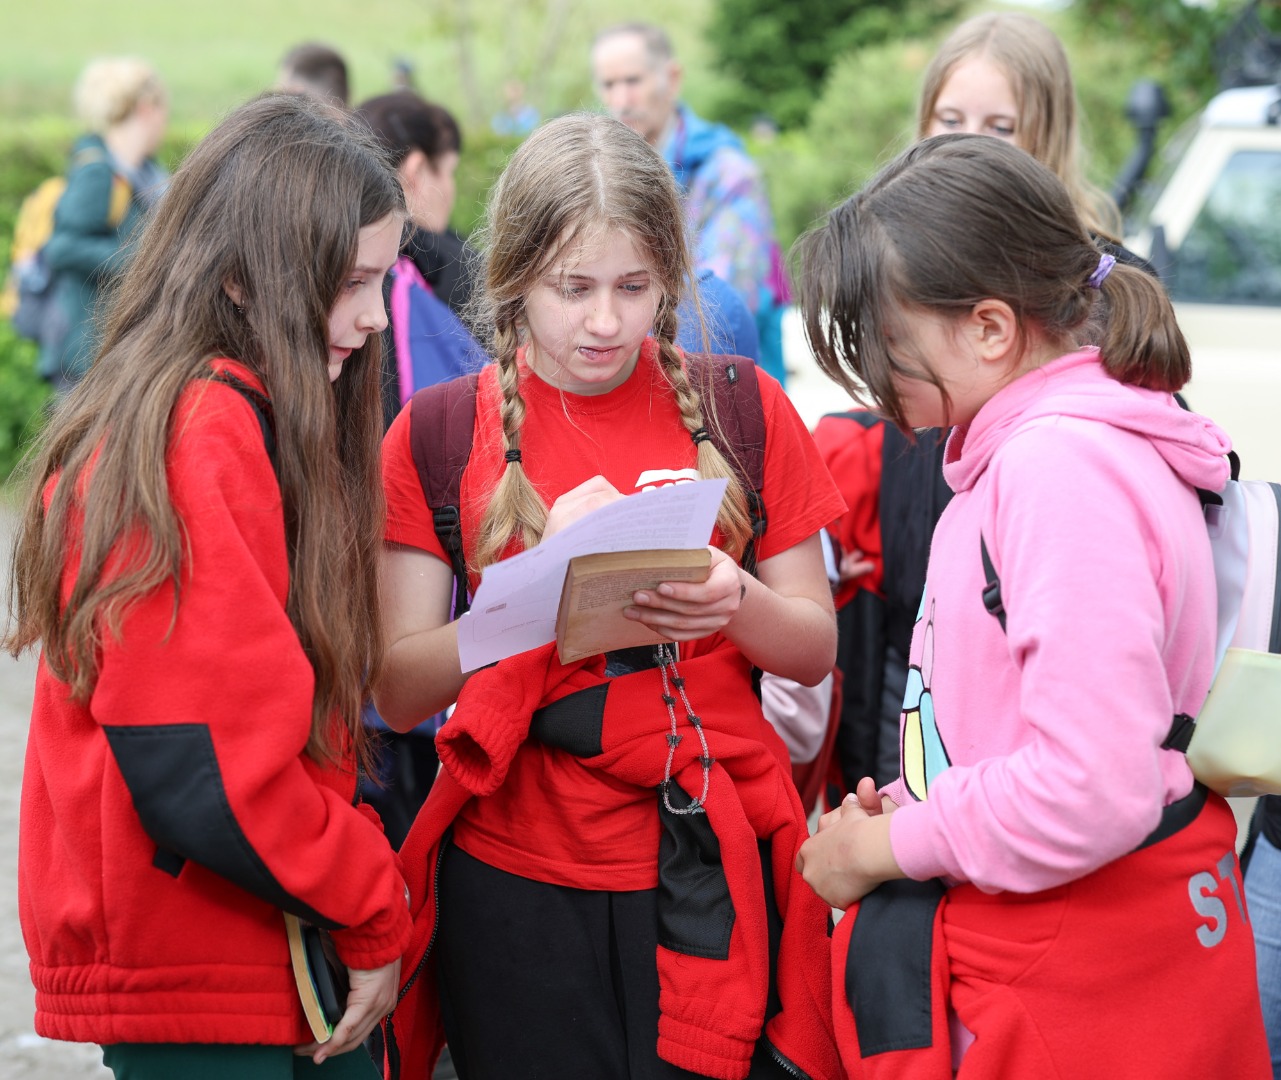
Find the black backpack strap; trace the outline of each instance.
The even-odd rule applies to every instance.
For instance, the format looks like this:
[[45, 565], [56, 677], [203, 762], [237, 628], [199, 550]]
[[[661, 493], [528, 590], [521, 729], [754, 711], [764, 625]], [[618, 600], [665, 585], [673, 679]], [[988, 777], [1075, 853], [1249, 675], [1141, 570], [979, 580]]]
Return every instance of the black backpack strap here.
[[1187, 714], [1182, 713], [1174, 715], [1171, 727], [1165, 739], [1161, 744], [1163, 749], [1171, 749], [1186, 753], [1195, 729], [1195, 718]]
[[868, 410], [849, 410], [837, 413], [825, 414], [821, 419], [841, 419], [850, 421], [868, 429], [885, 422], [883, 418]]
[[[980, 546], [985, 578], [985, 585], [982, 592], [983, 603], [988, 612], [997, 618], [1003, 632], [1006, 632], [1006, 617], [1001, 594], [1000, 582], [986, 545], [984, 538], [980, 534]], [[1169, 730], [1161, 745], [1163, 749], [1169, 749], [1186, 753], [1195, 730], [1195, 717], [1181, 713], [1174, 716]]]
[[267, 396], [225, 369], [216, 372], [211, 376], [211, 380], [227, 386], [239, 393], [253, 410], [261, 429], [265, 448], [273, 469], [279, 483], [279, 469], [276, 438], [274, 426], [274, 416], [270, 400]]
[[987, 611], [997, 619], [1002, 631], [1006, 632], [1006, 617], [1002, 599], [1000, 581], [986, 545], [985, 540], [980, 533], [980, 551], [984, 574], [985, 585], [982, 591], [983, 604]]
[[711, 400], [715, 422], [709, 428], [714, 444], [734, 470], [746, 496], [751, 522], [752, 535], [745, 548], [740, 562], [744, 569], [755, 576], [757, 561], [757, 546], [767, 527], [767, 515], [761, 494], [763, 486], [766, 433], [764, 414], [755, 364], [751, 360], [733, 356], [692, 354], [687, 357], [688, 373], [691, 383], [703, 401]]
[[411, 398], [410, 431], [410, 448], [427, 505], [432, 512], [436, 534], [451, 563], [455, 579], [453, 617], [457, 618], [469, 609], [468, 581], [461, 526], [460, 495], [461, 479], [471, 453], [475, 420], [478, 373], [474, 373], [418, 390]]

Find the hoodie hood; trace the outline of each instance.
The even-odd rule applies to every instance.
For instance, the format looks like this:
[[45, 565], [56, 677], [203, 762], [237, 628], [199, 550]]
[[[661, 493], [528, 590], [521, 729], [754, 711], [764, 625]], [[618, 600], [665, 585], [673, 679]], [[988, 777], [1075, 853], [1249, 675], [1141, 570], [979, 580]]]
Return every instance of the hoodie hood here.
[[1000, 390], [981, 409], [969, 425], [955, 428], [948, 441], [943, 468], [944, 477], [956, 493], [973, 487], [995, 453], [1017, 429], [1044, 419], [1071, 417], [1102, 423], [1147, 438], [1175, 473], [1192, 487], [1221, 492], [1230, 474], [1226, 456], [1232, 445], [1226, 433], [1208, 418], [1182, 408], [1171, 393], [1144, 389], [1117, 381], [1104, 370], [1097, 348], [1087, 348], [1061, 357], [1021, 376]]
[[676, 122], [672, 134], [663, 148], [663, 154], [682, 189], [688, 189], [691, 178], [714, 153], [723, 148], [727, 147], [742, 151], [744, 146], [736, 134], [723, 125], [710, 122], [699, 117], [683, 104], [678, 104]]

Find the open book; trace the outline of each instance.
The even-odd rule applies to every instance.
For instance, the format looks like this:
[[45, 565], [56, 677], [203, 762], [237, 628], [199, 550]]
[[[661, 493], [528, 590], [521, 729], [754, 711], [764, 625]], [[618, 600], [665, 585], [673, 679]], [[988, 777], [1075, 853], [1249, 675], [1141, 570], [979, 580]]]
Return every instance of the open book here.
[[655, 589], [660, 583], [680, 581], [703, 582], [709, 577], [711, 552], [707, 547], [697, 548], [608, 552], [582, 555], [570, 559], [561, 594], [556, 623], [556, 640], [560, 661], [564, 663], [611, 650], [654, 644], [669, 640], [642, 623], [626, 618], [623, 613], [637, 591]]
[[292, 964], [302, 1006], [313, 1035], [317, 1042], [326, 1042], [332, 1036], [334, 1027], [344, 1014], [349, 987], [346, 968], [338, 957], [329, 933], [285, 911], [285, 920]]

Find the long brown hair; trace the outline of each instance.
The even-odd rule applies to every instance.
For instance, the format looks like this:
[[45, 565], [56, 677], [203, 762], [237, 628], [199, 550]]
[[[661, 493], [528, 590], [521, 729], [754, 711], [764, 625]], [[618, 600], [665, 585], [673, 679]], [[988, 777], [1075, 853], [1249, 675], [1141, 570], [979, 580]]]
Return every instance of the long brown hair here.
[[[525, 334], [525, 297], [561, 254], [614, 230], [627, 231], [646, 260], [660, 296], [653, 328], [663, 373], [673, 389], [685, 428], [691, 433], [714, 423], [688, 379], [675, 343], [678, 305], [683, 290], [694, 286], [683, 209], [676, 184], [664, 160], [641, 137], [620, 122], [599, 115], [575, 114], [549, 121], [529, 136], [513, 155], [491, 194], [483, 240], [485, 277], [474, 324], [492, 327], [492, 351], [502, 392], [501, 418], [504, 450], [518, 450], [526, 406], [520, 392], [517, 353]], [[526, 549], [539, 542], [548, 510], [518, 462], [508, 462], [487, 508], [477, 538], [475, 561], [477, 570], [498, 559], [514, 537], [520, 536]], [[717, 521], [732, 553], [741, 553], [752, 530], [744, 494], [730, 465], [710, 440], [701, 440], [696, 451], [699, 476], [730, 481]]]
[[1083, 170], [1077, 101], [1069, 61], [1062, 42], [1050, 27], [1034, 17], [1020, 12], [997, 12], [978, 15], [959, 24], [941, 44], [926, 69], [918, 109], [918, 139], [928, 136], [940, 92], [958, 65], [972, 59], [986, 59], [1006, 76], [1018, 107], [1014, 142], [1052, 170], [1066, 185], [1086, 226], [1094, 233], [1113, 240], [1119, 239], [1121, 217], [1110, 197], [1086, 180]]
[[[219, 356], [239, 360], [259, 377], [271, 401], [290, 573], [287, 612], [316, 674], [309, 753], [318, 760], [333, 760], [347, 745], [362, 750], [360, 714], [368, 680], [381, 667], [383, 644], [377, 612], [377, 565], [384, 511], [379, 473], [381, 337], [374, 333], [350, 356], [332, 387], [328, 377], [328, 316], [355, 261], [359, 229], [405, 210], [400, 185], [364, 126], [335, 108], [299, 95], [263, 96], [231, 114], [190, 153], [149, 223], [109, 308], [100, 352], [86, 377], [56, 410], [26, 463], [32, 484], [12, 562], [10, 652], [42, 642], [46, 661], [79, 702], [87, 700], [95, 684], [104, 635], [118, 636], [129, 603], [166, 587], [181, 604], [184, 533], [167, 489], [166, 456], [179, 397]], [[78, 569], [65, 601], [59, 587], [78, 518]], [[122, 537], [138, 538], [122, 567]], [[42, 494], [54, 476], [58, 478], [46, 511]]]
[[1024, 331], [1034, 323], [1054, 342], [1078, 340], [1096, 317], [1104, 326], [1099, 342], [1103, 365], [1118, 380], [1154, 389], [1176, 391], [1190, 378], [1190, 357], [1165, 290], [1151, 274], [1117, 263], [1098, 289], [1090, 285], [1102, 255], [1078, 216], [1069, 193], [1057, 176], [1021, 149], [986, 135], [951, 134], [930, 138], [910, 147], [797, 243], [797, 264], [802, 268], [801, 304], [807, 337], [823, 372], [906, 430], [908, 425], [894, 379], [924, 378], [946, 393], [936, 374], [902, 362], [885, 329], [896, 313], [923, 308], [945, 316], [960, 316], [987, 297], [1008, 303]]

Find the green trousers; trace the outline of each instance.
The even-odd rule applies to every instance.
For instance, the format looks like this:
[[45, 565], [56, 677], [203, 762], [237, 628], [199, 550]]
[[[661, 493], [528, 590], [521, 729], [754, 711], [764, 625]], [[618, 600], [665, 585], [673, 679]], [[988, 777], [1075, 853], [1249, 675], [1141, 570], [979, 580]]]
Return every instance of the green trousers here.
[[327, 1059], [319, 1067], [308, 1057], [296, 1056], [290, 1046], [219, 1044], [172, 1044], [122, 1043], [103, 1047], [103, 1063], [114, 1072], [116, 1080], [268, 1080], [378, 1080], [380, 1073], [365, 1050], [361, 1048]]

